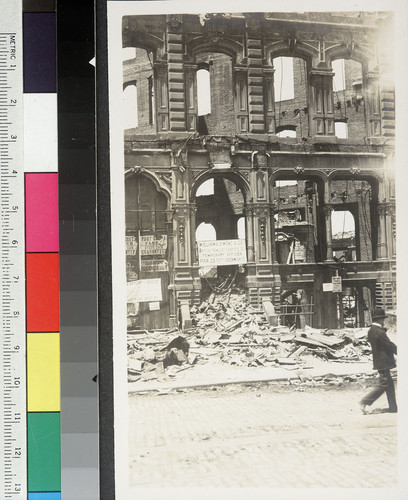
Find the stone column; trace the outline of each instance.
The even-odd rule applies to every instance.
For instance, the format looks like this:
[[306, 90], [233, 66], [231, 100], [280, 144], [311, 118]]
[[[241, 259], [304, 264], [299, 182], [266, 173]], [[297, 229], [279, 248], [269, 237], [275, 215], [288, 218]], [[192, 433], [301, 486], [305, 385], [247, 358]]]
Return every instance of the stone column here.
[[264, 93], [263, 56], [262, 37], [259, 15], [247, 16], [247, 31], [246, 42], [247, 54], [248, 76], [248, 98], [249, 120], [249, 133], [265, 133], [264, 101], [263, 97]]
[[265, 128], [266, 133], [273, 134], [275, 133], [275, 109], [274, 102], [275, 98], [274, 93], [274, 75], [275, 69], [272, 67], [264, 67], [263, 71], [264, 77], [264, 99], [265, 121]]
[[323, 210], [325, 218], [326, 243], [326, 261], [334, 261], [333, 256], [332, 230], [331, 215], [333, 211], [333, 206], [327, 202], [323, 207]]
[[184, 44], [182, 16], [172, 15], [167, 15], [167, 30], [166, 34], [167, 38], [168, 74], [169, 115], [169, 132], [186, 132], [186, 99], [184, 75]]
[[167, 132], [169, 129], [168, 88], [168, 74], [167, 63], [159, 62], [154, 64], [155, 97], [155, 103], [157, 123], [157, 132]]
[[388, 215], [389, 211], [389, 203], [378, 203], [377, 208], [379, 224], [379, 229], [377, 251], [377, 256], [379, 260], [386, 260], [388, 256], [387, 255], [387, 246], [386, 219]]
[[271, 230], [271, 242], [272, 262], [273, 264], [277, 264], [276, 250], [275, 231], [275, 220], [274, 216], [277, 211], [277, 206], [273, 204], [271, 206], [270, 224]]
[[239, 67], [235, 67], [235, 94], [236, 130], [237, 133], [248, 133], [249, 129], [248, 106], [248, 79], [247, 68]]
[[[370, 71], [364, 77], [363, 89], [364, 91], [364, 96], [366, 103], [365, 110], [366, 108], [366, 124], [368, 137], [373, 138], [381, 136], [380, 104], [379, 101], [379, 87], [378, 72]], [[394, 110], [391, 110], [392, 117], [394, 120]]]
[[246, 229], [247, 245], [247, 254], [248, 262], [251, 263], [255, 262], [254, 241], [253, 215], [253, 205], [247, 205], [244, 210], [245, 210]]
[[197, 104], [197, 85], [196, 80], [197, 64], [185, 64], [185, 73], [186, 95], [187, 126], [187, 132], [193, 132], [197, 130], [197, 117], [198, 113]]
[[196, 217], [197, 207], [196, 203], [190, 203], [190, 225], [191, 239], [190, 237], [191, 245], [191, 261], [193, 265], [198, 263], [198, 258], [196, 244]]

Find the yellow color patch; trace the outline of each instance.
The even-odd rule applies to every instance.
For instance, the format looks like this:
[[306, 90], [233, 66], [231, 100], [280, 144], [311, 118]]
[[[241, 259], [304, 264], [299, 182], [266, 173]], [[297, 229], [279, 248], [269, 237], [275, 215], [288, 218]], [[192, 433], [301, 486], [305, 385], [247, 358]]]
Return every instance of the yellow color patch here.
[[41, 411], [60, 411], [60, 350], [59, 333], [50, 333], [29, 333], [27, 336], [27, 382], [28, 404], [28, 411], [34, 412]]

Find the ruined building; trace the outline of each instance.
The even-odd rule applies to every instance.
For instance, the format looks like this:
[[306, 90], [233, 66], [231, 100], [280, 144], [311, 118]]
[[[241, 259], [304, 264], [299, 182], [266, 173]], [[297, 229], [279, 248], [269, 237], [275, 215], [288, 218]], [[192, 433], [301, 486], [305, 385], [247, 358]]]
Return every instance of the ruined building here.
[[[144, 328], [167, 327], [187, 319], [189, 307], [200, 302], [204, 279], [198, 263], [197, 239], [203, 239], [201, 229], [206, 228], [204, 239], [227, 240], [245, 238], [247, 262], [238, 270], [250, 304], [259, 305], [269, 300], [284, 322], [287, 309], [295, 305], [307, 315], [307, 323], [315, 327], [362, 326], [370, 320], [370, 311], [376, 306], [395, 309], [395, 207], [393, 166], [395, 115], [392, 67], [392, 19], [389, 13], [359, 12], [331, 13], [253, 13], [186, 15], [127, 16], [123, 17], [124, 77], [124, 101], [128, 112], [124, 135], [125, 159], [127, 281], [161, 278], [162, 301], [158, 304], [141, 303], [137, 311], [138, 324]], [[233, 265], [218, 269], [218, 278], [236, 272]], [[341, 277], [341, 292], [332, 292], [333, 277]], [[345, 219], [339, 230], [334, 227], [334, 220], [340, 220]]]

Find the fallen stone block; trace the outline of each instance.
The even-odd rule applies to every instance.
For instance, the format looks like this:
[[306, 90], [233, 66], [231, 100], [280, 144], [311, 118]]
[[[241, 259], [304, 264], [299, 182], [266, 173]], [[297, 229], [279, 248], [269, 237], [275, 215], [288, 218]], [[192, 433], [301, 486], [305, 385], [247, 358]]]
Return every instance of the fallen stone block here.
[[264, 300], [263, 303], [263, 310], [265, 314], [266, 318], [268, 322], [271, 326], [278, 326], [278, 317], [275, 311], [275, 309], [271, 301], [269, 300]]
[[143, 364], [141, 360], [131, 359], [133, 358], [128, 358], [128, 368], [134, 372], [141, 372], [142, 370], [142, 364]]

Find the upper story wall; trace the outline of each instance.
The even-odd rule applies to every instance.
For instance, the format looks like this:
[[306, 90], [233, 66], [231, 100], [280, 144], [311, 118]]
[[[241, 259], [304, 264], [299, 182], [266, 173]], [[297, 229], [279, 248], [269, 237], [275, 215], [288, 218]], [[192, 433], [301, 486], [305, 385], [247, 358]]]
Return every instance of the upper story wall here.
[[[393, 136], [394, 102], [391, 67], [382, 50], [378, 50], [378, 40], [388, 40], [392, 21], [389, 14], [373, 13], [366, 14], [350, 13], [292, 13], [238, 14], [159, 16], [124, 16], [123, 21], [123, 47], [137, 47], [137, 58], [124, 62], [124, 82], [137, 81], [137, 127], [127, 131], [127, 135], [159, 133], [198, 133], [206, 135], [223, 135], [248, 134], [273, 136], [287, 126], [296, 132], [296, 138], [336, 138], [335, 123], [342, 120], [347, 123], [350, 140], [364, 142], [368, 137], [372, 141]], [[276, 101], [273, 60], [281, 57], [295, 58], [293, 70], [295, 93], [293, 99]], [[211, 77], [211, 113], [204, 118], [198, 119], [197, 70], [207, 63]], [[333, 86], [332, 61], [345, 58], [346, 89], [338, 91]], [[153, 78], [153, 88], [149, 87], [149, 78]]]

